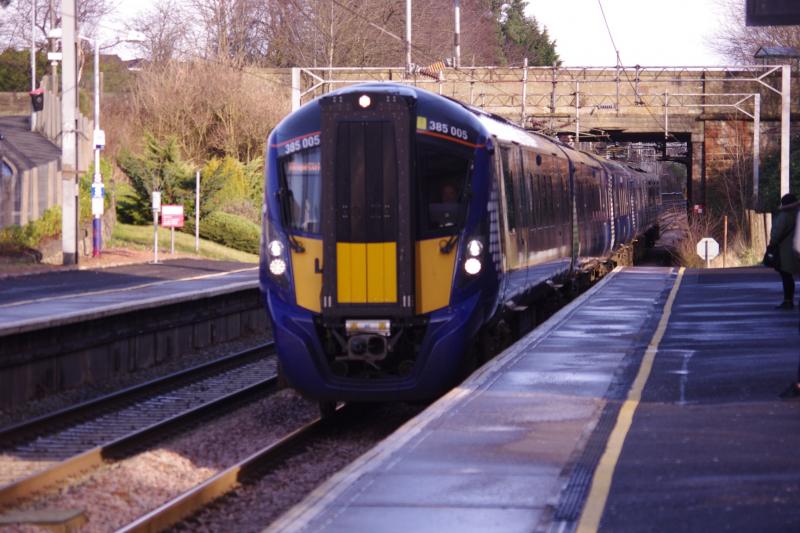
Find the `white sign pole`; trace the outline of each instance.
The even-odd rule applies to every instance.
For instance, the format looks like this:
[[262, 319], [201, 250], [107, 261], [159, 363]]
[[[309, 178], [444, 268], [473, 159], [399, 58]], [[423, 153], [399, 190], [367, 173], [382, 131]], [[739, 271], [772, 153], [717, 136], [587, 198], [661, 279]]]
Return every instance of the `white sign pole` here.
[[195, 214], [195, 249], [196, 253], [199, 252], [199, 225], [200, 203], [200, 173], [199, 169], [196, 173], [196, 191]]
[[158, 262], [158, 216], [161, 206], [161, 195], [160, 191], [153, 191], [152, 196], [152, 201], [154, 232], [154, 263], [157, 264]]
[[171, 255], [174, 255], [175, 251], [174, 250], [174, 243], [175, 227], [173, 226], [170, 227], [171, 231]]
[[706, 269], [710, 268], [710, 263], [708, 247], [709, 243], [707, 239], [705, 242], [705, 252], [706, 266], [705, 264]]

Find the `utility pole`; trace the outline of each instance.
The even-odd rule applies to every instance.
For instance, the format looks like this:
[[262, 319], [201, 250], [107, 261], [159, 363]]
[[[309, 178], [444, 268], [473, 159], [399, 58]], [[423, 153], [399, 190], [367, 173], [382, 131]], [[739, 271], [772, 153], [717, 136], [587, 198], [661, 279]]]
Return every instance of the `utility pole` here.
[[411, 74], [412, 69], [411, 54], [411, 0], [406, 0], [406, 70], [407, 74]]
[[[51, 68], [51, 91], [54, 96], [58, 96], [58, 61], [53, 57], [50, 62]], [[56, 27], [56, 23], [55, 0], [49, 0], [49, 31], [52, 32]], [[49, 51], [55, 53], [57, 50], [57, 40], [53, 38], [49, 38]], [[46, 132], [51, 138], [55, 138], [55, 132]], [[53, 117], [53, 110], [48, 111]], [[53, 124], [48, 128], [53, 129]]]
[[62, 24], [62, 70], [62, 186], [62, 248], [64, 265], [73, 265], [78, 263], [78, 222], [79, 218], [77, 159], [76, 113], [77, 105], [76, 32], [76, 0], [61, 0]]
[[[31, 0], [31, 5], [31, 94], [36, 88], [36, 44], [35, 40], [36, 24], [36, 4], [35, 0]], [[33, 106], [31, 106], [31, 131], [35, 131], [36, 127], [36, 112]]]
[[454, 68], [460, 68], [461, 51], [460, 42], [460, 0], [454, 0], [455, 33], [454, 38]]
[[790, 193], [790, 144], [791, 134], [790, 125], [791, 115], [790, 111], [791, 99], [791, 65], [782, 65], [782, 72], [781, 95], [782, 98], [781, 116], [780, 181], [780, 196]]

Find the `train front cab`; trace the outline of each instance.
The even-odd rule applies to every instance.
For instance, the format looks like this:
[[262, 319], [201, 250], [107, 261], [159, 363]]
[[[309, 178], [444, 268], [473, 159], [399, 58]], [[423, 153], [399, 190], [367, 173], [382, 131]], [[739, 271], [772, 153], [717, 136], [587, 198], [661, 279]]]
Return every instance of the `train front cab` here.
[[286, 378], [298, 389], [319, 400], [400, 400], [433, 397], [452, 385], [460, 370], [460, 358], [483, 319], [478, 288], [463, 267], [469, 256], [464, 236], [476, 236], [481, 245], [474, 255], [485, 257], [485, 238], [464, 228], [481, 226], [478, 206], [486, 202], [486, 193], [473, 190], [471, 179], [476, 163], [485, 173], [486, 155], [474, 159], [478, 145], [432, 134], [416, 113], [416, 99], [411, 91], [375, 92], [352, 90], [320, 99], [321, 120], [320, 146], [281, 158], [279, 173], [286, 205], [281, 208], [286, 243], [291, 251], [289, 273], [295, 296], [267, 290], [275, 337]]

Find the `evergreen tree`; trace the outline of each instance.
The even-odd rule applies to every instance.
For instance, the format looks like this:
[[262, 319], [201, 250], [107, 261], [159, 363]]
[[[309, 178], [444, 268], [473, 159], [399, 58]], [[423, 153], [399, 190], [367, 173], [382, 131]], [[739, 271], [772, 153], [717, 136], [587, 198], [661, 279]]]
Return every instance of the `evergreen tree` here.
[[173, 137], [161, 141], [150, 134], [145, 134], [145, 146], [142, 154], [133, 154], [124, 150], [118, 158], [118, 165], [128, 177], [135, 192], [135, 204], [127, 207], [128, 214], [125, 218], [125, 222], [146, 223], [152, 218], [152, 192], [156, 190], [161, 191], [161, 204], [185, 204], [185, 212], [192, 212], [193, 202], [194, 174], [190, 165], [181, 158], [177, 139]]
[[490, 6], [499, 22], [499, 40], [505, 62], [511, 64], [520, 64], [527, 56], [530, 66], [547, 66], [561, 63], [556, 48], [556, 42], [549, 37], [546, 28], [540, 29], [539, 24], [535, 17], [529, 17], [524, 12], [526, 5], [525, 0], [490, 0]]
[[[12, 48], [8, 48], [0, 54], [0, 92], [25, 92], [29, 91], [31, 87], [30, 74], [30, 50], [16, 50]], [[45, 74], [47, 66], [47, 58], [45, 52], [36, 52], [36, 61], [37, 80], [41, 80], [41, 77]]]

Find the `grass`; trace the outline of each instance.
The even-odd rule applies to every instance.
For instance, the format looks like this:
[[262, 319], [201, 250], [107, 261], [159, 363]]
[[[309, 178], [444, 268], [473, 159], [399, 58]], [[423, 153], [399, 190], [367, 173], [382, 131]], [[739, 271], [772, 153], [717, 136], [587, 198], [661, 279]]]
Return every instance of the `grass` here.
[[[116, 223], [111, 239], [107, 246], [112, 247], [121, 247], [143, 249], [152, 249], [153, 239], [153, 227]], [[210, 259], [254, 263], [258, 262], [258, 255], [238, 251], [204, 239], [200, 239], [199, 255]], [[175, 253], [195, 254], [195, 237], [179, 231], [175, 231]], [[159, 228], [159, 252], [168, 253], [170, 248], [170, 229]]]

